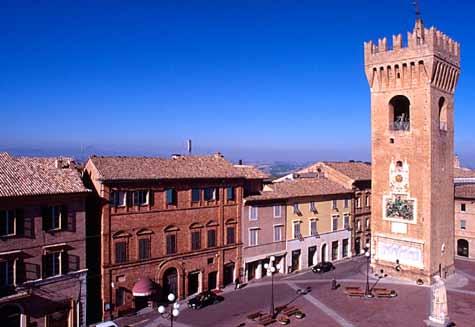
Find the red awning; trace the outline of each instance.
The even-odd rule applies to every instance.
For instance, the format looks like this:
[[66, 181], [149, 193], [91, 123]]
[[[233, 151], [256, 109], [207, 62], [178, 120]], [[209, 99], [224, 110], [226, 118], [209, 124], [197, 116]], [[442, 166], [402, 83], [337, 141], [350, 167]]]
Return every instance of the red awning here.
[[134, 285], [132, 290], [133, 296], [150, 296], [154, 291], [154, 284], [150, 279], [145, 277], [146, 278], [140, 278]]

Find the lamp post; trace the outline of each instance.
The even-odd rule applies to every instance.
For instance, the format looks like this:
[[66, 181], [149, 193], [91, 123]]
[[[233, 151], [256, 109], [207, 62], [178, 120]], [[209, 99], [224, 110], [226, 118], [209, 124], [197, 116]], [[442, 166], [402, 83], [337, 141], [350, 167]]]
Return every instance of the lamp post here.
[[271, 256], [269, 259], [269, 263], [265, 263], [264, 267], [266, 270], [270, 270], [271, 276], [271, 306], [270, 313], [273, 318], [275, 316], [274, 297], [274, 273], [281, 268], [279, 264], [278, 264], [274, 266], [275, 256]]
[[374, 297], [374, 296], [371, 291], [369, 283], [369, 272], [371, 256], [369, 244], [366, 244], [365, 248], [365, 256], [367, 260], [366, 282], [365, 297], [370, 298]]
[[176, 302], [175, 303], [176, 298], [174, 294], [170, 293], [168, 296], [168, 300], [172, 305], [170, 313], [166, 311], [166, 307], [162, 305], [158, 306], [158, 311], [162, 317], [166, 319], [170, 318], [170, 326], [173, 327], [173, 321], [179, 314], [179, 310], [180, 304]]

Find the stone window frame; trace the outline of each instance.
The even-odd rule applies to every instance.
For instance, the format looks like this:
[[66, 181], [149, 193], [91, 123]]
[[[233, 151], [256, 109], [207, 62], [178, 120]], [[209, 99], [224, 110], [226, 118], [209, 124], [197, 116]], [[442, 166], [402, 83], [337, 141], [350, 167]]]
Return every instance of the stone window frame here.
[[[248, 233], [248, 246], [258, 246], [259, 244], [259, 232], [260, 228], [258, 227], [250, 227]], [[254, 231], [255, 233], [255, 244], [252, 243], [251, 240], [252, 239], [251, 236]]]
[[[138, 260], [147, 260], [151, 258], [152, 258], [152, 239], [153, 231], [145, 228], [144, 229], [140, 229], [136, 234], [137, 238], [137, 256]], [[149, 256], [146, 258], [141, 258], [140, 247], [140, 241], [145, 239], [149, 241], [149, 247], [148, 252]]]
[[[278, 204], [273, 206], [273, 218], [282, 218], [282, 205]], [[278, 214], [275, 212], [278, 211]]]
[[[237, 244], [237, 220], [233, 219], [229, 219], [225, 222], [226, 238], [226, 245], [233, 245]], [[232, 228], [233, 230], [233, 238], [234, 238], [232, 243], [229, 242], [228, 235], [229, 237], [228, 229], [229, 229]]]
[[[317, 236], [318, 234], [318, 218], [314, 217], [309, 219], [309, 235], [312, 236]], [[315, 233], [312, 233], [312, 223], [315, 222]]]
[[[302, 220], [298, 219], [296, 220], [292, 220], [292, 233], [293, 239], [298, 239], [302, 237], [303, 237], [301, 228]], [[297, 226], [298, 225], [299, 227], [299, 232], [297, 235], [296, 232], [295, 226]]]
[[[211, 220], [206, 223], [206, 247], [209, 248], [213, 248], [217, 246], [218, 242], [218, 228], [219, 224], [215, 221], [213, 220]], [[210, 246], [209, 239], [209, 233], [210, 231], [214, 231], [215, 237], [214, 241], [214, 245]]]
[[[164, 229], [165, 239], [165, 255], [169, 256], [170, 255], [174, 255], [178, 253], [178, 235], [179, 229], [177, 226], [173, 225], [169, 225]], [[174, 245], [174, 250], [173, 252], [169, 252], [168, 243], [168, 237], [169, 235], [173, 235], [175, 236]]]
[[[0, 209], [0, 213], [4, 213], [4, 221], [0, 221], [1, 224], [5, 224], [5, 234], [0, 234], [0, 237], [9, 237], [18, 235], [18, 227], [17, 229], [18, 221], [18, 210], [20, 209], [2, 209], [1, 211]], [[9, 220], [12, 219], [13, 226], [10, 226]], [[13, 227], [13, 231], [10, 233], [9, 231], [10, 227]], [[9, 216], [12, 215], [12, 217]]]
[[[112, 237], [113, 245], [112, 250], [113, 248], [113, 256], [112, 256], [114, 265], [115, 264], [123, 264], [129, 261], [130, 259], [129, 250], [130, 246], [129, 245], [130, 239], [132, 235], [130, 233], [123, 231], [119, 231], [115, 233], [114, 233]], [[119, 262], [117, 260], [117, 248], [116, 244], [121, 242], [125, 243], [125, 261]]]
[[[338, 228], [339, 222], [339, 217], [341, 216], [337, 215], [332, 215], [332, 232], [335, 232], [339, 230]], [[336, 229], [335, 226], [335, 220], [336, 222]]]
[[[202, 249], [203, 248], [202, 244], [203, 245], [202, 239], [203, 235], [202, 230], [204, 227], [202, 224], [198, 223], [194, 223], [189, 226], [190, 234], [190, 250], [193, 251], [198, 251]], [[198, 245], [195, 249], [194, 245], [193, 240], [193, 235], [197, 235], [194, 233], [198, 233], [199, 238], [198, 239]]]
[[[259, 217], [259, 211], [257, 206], [249, 206], [249, 211], [248, 213], [250, 222], [251, 221], [257, 221]], [[256, 214], [253, 214], [254, 213]]]
[[[276, 242], [280, 242], [284, 240], [284, 236], [283, 238], [285, 232], [284, 228], [284, 224], [274, 224], [273, 227], [273, 241]], [[280, 239], [276, 239], [276, 230], [277, 228], [281, 229], [280, 234]]]

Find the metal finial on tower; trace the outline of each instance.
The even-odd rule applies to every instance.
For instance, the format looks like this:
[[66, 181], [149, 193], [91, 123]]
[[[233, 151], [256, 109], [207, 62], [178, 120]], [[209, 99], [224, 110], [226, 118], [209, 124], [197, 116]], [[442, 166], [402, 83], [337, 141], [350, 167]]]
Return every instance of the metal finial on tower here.
[[422, 19], [421, 18], [421, 14], [420, 9], [419, 2], [418, 0], [414, 0], [413, 3], [415, 10], [416, 20]]

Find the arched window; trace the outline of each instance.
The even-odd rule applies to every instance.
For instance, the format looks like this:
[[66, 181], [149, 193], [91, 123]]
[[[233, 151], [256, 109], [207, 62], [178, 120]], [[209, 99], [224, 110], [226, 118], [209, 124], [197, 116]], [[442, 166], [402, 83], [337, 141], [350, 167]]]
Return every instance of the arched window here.
[[389, 103], [389, 107], [390, 129], [398, 131], [408, 131], [410, 128], [410, 102], [408, 98], [401, 95], [399, 95], [392, 98]]
[[447, 110], [447, 105], [444, 97], [440, 97], [438, 104], [439, 108], [439, 124], [440, 130], [445, 131], [447, 131], [448, 126], [447, 121], [448, 123]]

